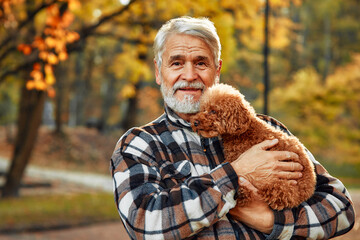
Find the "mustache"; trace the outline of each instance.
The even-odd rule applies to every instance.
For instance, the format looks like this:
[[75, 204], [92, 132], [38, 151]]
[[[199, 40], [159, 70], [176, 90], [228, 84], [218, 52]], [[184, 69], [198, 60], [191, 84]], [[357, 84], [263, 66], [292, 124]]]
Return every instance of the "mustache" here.
[[198, 81], [194, 82], [190, 82], [190, 83], [186, 81], [178, 81], [173, 85], [172, 89], [173, 91], [173, 95], [178, 89], [185, 88], [192, 88], [204, 90], [205, 89], [205, 85], [201, 82]]

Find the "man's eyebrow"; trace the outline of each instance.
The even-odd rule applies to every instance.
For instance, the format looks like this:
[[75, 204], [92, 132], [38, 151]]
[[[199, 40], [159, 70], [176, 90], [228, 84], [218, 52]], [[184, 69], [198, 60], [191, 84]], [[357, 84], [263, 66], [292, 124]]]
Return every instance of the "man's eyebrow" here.
[[175, 60], [183, 59], [186, 57], [183, 55], [172, 55], [174, 56], [170, 56], [169, 61], [170, 62], [174, 61]]
[[[185, 58], [185, 56], [183, 55], [179, 55], [181, 54], [177, 55], [170, 56], [169, 61], [170, 62], [177, 60], [180, 60]], [[195, 61], [209, 61], [209, 57], [200, 55], [195, 57]]]
[[197, 61], [209, 61], [209, 58], [206, 56], [198, 56], [194, 59]]

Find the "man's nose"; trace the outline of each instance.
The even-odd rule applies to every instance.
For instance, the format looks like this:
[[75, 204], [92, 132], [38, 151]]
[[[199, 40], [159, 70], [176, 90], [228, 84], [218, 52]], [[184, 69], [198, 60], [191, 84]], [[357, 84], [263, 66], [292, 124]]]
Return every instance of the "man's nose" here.
[[193, 65], [193, 64], [188, 63], [186, 64], [185, 65], [183, 71], [184, 71], [183, 74], [183, 79], [187, 81], [192, 81], [196, 80], [198, 76], [195, 68]]

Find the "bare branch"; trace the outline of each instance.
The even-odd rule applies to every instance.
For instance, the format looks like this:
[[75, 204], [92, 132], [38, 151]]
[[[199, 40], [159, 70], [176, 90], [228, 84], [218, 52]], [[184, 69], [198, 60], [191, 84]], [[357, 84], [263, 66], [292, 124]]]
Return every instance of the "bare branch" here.
[[153, 43], [149, 41], [144, 41], [137, 38], [132, 38], [124, 37], [123, 35], [119, 35], [115, 34], [112, 32], [96, 32], [90, 36], [97, 38], [95, 37], [103, 37], [117, 40], [120, 42], [128, 43], [133, 44], [144, 44], [150, 46], [152, 46]]
[[6, 77], [11, 76], [9, 75], [14, 75], [18, 73], [24, 69], [29, 68], [31, 68], [38, 59], [31, 59], [19, 65], [14, 68], [4, 72], [0, 75], [0, 84], [5, 81]]
[[92, 25], [86, 26], [81, 29], [76, 31], [80, 34], [80, 36], [79, 40], [69, 45], [68, 46], [68, 53], [76, 51], [80, 51], [84, 48], [87, 37], [92, 36], [96, 34], [95, 32], [97, 28], [103, 24], [108, 22], [112, 20], [113, 18], [122, 14], [129, 9], [129, 7], [133, 4], [139, 0], [131, 0], [128, 4], [119, 9], [114, 12], [104, 16], [100, 17], [99, 21]]
[[85, 27], [79, 31], [78, 31], [80, 35], [80, 39], [85, 38], [90, 35], [101, 25], [113, 19], [113, 18], [122, 14], [129, 9], [130, 6], [138, 0], [131, 0], [129, 3], [116, 11], [110, 14], [102, 16], [97, 23], [94, 24], [89, 26]]

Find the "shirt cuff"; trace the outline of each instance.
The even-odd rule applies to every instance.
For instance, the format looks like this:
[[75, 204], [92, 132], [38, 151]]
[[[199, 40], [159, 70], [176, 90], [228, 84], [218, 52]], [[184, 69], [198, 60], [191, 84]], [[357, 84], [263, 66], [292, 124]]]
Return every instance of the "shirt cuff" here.
[[281, 211], [277, 211], [275, 210], [273, 211], [274, 215], [274, 224], [273, 231], [268, 235], [266, 239], [268, 240], [273, 239], [289, 239], [292, 237], [294, 229], [294, 217], [292, 211], [289, 209], [285, 209]]
[[[212, 170], [210, 174], [215, 183], [218, 187], [223, 195], [227, 195], [230, 191], [234, 191], [234, 189], [236, 194], [239, 188], [238, 177], [236, 173], [232, 167], [230, 163], [224, 163]], [[236, 200], [236, 195], [235, 198]]]

